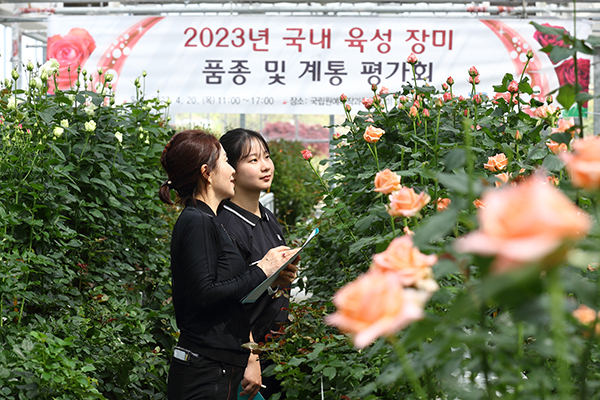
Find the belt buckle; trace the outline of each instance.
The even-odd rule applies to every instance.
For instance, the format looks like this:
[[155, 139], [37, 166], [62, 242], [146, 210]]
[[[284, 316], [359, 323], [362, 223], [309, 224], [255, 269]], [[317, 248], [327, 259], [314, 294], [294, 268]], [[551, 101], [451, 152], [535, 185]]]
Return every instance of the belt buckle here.
[[175, 346], [173, 354], [173, 357], [180, 360], [188, 362], [193, 357], [198, 357], [198, 355], [184, 348], [177, 346]]

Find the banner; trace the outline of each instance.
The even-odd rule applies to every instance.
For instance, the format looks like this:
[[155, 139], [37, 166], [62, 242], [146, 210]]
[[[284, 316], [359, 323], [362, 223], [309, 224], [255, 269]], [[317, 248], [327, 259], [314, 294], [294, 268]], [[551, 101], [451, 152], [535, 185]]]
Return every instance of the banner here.
[[[385, 86], [392, 92], [400, 90], [402, 85], [415, 78], [438, 87], [451, 75], [455, 80], [454, 93], [468, 95], [468, 69], [474, 65], [482, 75], [479, 91], [493, 95], [492, 85], [499, 85], [505, 73], [512, 73], [517, 80], [525, 66], [527, 50], [535, 52], [526, 72], [532, 87], [544, 95], [575, 78], [572, 59], [555, 65], [539, 49], [557, 38], [541, 34], [525, 19], [431, 19], [380, 17], [189, 16], [55, 16], [48, 19], [48, 58], [55, 58], [62, 64], [58, 87], [63, 89], [75, 84], [78, 64], [97, 77], [97, 69], [114, 75], [113, 86], [118, 102], [136, 99], [135, 79], [139, 78], [147, 95], [172, 100], [172, 112], [212, 113], [315, 114], [343, 114], [339, 98], [343, 92], [353, 107], [358, 107], [363, 97], [372, 95], [371, 85]], [[586, 89], [589, 85], [590, 60], [583, 56], [579, 65], [579, 83]], [[572, 31], [573, 23], [566, 20], [536, 20], [536, 22]], [[577, 35], [585, 39], [591, 32], [591, 25], [582, 22], [577, 25]], [[418, 57], [415, 77], [406, 59], [412, 52]]]

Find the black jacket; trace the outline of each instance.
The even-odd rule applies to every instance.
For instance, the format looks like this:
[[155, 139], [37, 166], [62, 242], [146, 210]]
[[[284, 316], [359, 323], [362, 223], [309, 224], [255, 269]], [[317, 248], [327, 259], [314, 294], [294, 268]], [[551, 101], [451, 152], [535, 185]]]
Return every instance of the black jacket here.
[[249, 341], [250, 321], [240, 300], [267, 277], [258, 266], [248, 266], [208, 205], [200, 201], [196, 201], [196, 205], [188, 204], [179, 217], [174, 227], [171, 244], [171, 264], [174, 306], [178, 328], [181, 332], [179, 345], [193, 351], [216, 360], [243, 367], [247, 365], [249, 351], [240, 346]]

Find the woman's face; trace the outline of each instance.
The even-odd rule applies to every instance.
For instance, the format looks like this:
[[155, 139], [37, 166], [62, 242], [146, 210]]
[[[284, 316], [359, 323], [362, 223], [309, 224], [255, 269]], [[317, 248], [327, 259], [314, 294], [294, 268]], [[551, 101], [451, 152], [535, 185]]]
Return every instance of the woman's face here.
[[217, 162], [217, 168], [210, 173], [210, 180], [212, 188], [219, 201], [233, 197], [235, 184], [234, 183], [234, 176], [235, 170], [227, 161], [227, 156], [223, 148], [221, 148], [219, 158]]
[[256, 139], [252, 139], [250, 153], [245, 157], [239, 160], [235, 174], [235, 183], [237, 191], [258, 192], [269, 189], [272, 182], [274, 170], [274, 164], [269, 154], [261, 143]]

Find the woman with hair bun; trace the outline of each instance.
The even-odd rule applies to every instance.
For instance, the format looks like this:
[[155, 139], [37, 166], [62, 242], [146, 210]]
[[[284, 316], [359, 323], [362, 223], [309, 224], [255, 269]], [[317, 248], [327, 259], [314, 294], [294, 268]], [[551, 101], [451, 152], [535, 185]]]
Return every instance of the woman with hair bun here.
[[[280, 246], [270, 250], [258, 263], [248, 266], [222, 225], [216, 219], [216, 211], [221, 201], [234, 195], [234, 169], [228, 164], [225, 152], [215, 137], [200, 130], [190, 130], [176, 133], [165, 147], [160, 161], [168, 177], [159, 190], [160, 200], [172, 205], [170, 190], [176, 191], [178, 205], [185, 207], [174, 226], [171, 242], [171, 263], [173, 302], [180, 335], [169, 371], [168, 400], [192, 399], [233, 400], [237, 398], [239, 385], [248, 366], [258, 363], [258, 357], [241, 346], [250, 341], [250, 320], [240, 300], [298, 251], [285, 246]], [[254, 396], [258, 388], [253, 387], [241, 393]]]

